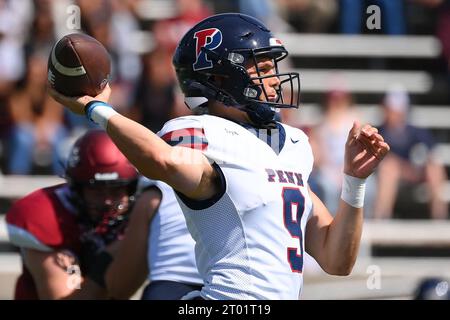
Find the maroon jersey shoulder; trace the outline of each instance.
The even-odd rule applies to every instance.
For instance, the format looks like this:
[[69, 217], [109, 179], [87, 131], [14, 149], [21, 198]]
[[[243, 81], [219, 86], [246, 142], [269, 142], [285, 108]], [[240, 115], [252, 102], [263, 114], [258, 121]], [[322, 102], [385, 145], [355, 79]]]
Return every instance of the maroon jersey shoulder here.
[[40, 189], [15, 202], [7, 214], [6, 219], [12, 240], [13, 244], [20, 246], [29, 243], [29, 239], [34, 237], [37, 242], [53, 249], [69, 249], [74, 251], [78, 251], [80, 245], [79, 241], [80, 231], [77, 222], [77, 217], [75, 212], [64, 205], [64, 188], [68, 188], [66, 184], [62, 184], [46, 188]]

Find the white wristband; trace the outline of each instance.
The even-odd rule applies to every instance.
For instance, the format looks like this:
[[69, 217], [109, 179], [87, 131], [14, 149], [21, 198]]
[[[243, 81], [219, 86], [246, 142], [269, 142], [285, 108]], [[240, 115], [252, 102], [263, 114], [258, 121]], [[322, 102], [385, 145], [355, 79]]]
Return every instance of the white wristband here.
[[344, 174], [342, 189], [341, 195], [341, 199], [351, 206], [357, 208], [362, 208], [364, 204], [365, 187], [365, 183], [366, 179], [362, 179], [351, 176]]
[[106, 130], [109, 118], [113, 116], [114, 115], [118, 114], [111, 106], [104, 104], [97, 104], [99, 105], [94, 105], [92, 109], [89, 114], [89, 118], [94, 122], [100, 126], [105, 130]]

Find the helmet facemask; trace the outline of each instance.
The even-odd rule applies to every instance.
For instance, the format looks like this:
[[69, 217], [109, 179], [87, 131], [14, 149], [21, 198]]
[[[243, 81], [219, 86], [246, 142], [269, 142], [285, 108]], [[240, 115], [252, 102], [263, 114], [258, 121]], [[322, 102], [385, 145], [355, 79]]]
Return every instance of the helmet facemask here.
[[[74, 204], [79, 208], [79, 222], [87, 228], [99, 229], [96, 233], [103, 233], [101, 229], [108, 227], [113, 227], [118, 224], [122, 223], [128, 219], [128, 214], [134, 203], [137, 183], [137, 180], [132, 180], [128, 181], [105, 181], [90, 183], [71, 183]], [[95, 195], [95, 189], [101, 190], [101, 193], [111, 194], [109, 196]], [[88, 191], [92, 194], [87, 196]], [[119, 194], [123, 191], [123, 196]]]

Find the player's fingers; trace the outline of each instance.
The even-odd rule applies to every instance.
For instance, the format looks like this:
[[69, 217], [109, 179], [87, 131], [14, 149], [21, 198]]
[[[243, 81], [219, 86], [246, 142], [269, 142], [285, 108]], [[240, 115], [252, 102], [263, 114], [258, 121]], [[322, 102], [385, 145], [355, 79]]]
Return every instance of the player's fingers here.
[[371, 140], [366, 137], [362, 135], [358, 135], [360, 136], [357, 136], [356, 141], [357, 141], [362, 145], [363, 149], [365, 149], [370, 152], [374, 152], [375, 151], [375, 147], [372, 143]]
[[374, 134], [367, 135], [367, 134], [368, 133], [364, 134], [363, 133], [357, 138], [362, 139], [366, 141], [371, 144], [373, 144], [377, 142], [378, 141], [379, 141], [375, 136]]
[[49, 95], [58, 102], [62, 104], [66, 104], [67, 103], [67, 99], [62, 95], [55, 90], [53, 88], [49, 87], [48, 90]]
[[105, 87], [101, 93], [95, 97], [95, 100], [100, 100], [104, 102], [108, 102], [111, 94], [111, 89], [109, 85], [109, 83], [107, 83]]
[[87, 95], [79, 97], [75, 100], [83, 106], [79, 106], [76, 108], [83, 108], [90, 102], [94, 100], [97, 100], [102, 101], [106, 103], [108, 102], [111, 94], [111, 89], [109, 85], [110, 84], [107, 84], [101, 93], [100, 92], [97, 96], [93, 97]]
[[370, 137], [377, 133], [378, 133], [378, 129], [367, 124], [366, 126], [365, 124], [361, 130], [361, 134], [365, 135], [366, 137]]
[[385, 142], [381, 142], [380, 141], [379, 146], [383, 151], [385, 150], [386, 152], [390, 151], [390, 147], [389, 144], [388, 144]]
[[89, 96], [82, 96], [77, 99], [77, 102], [81, 104], [82, 106], [86, 106], [90, 101], [94, 100], [94, 98]]
[[377, 133], [375, 133], [368, 137], [364, 135], [361, 136], [368, 140], [371, 144], [379, 146], [380, 143], [383, 142], [384, 142], [384, 138], [379, 134]]
[[374, 154], [375, 157], [380, 160], [384, 158], [386, 154], [390, 151], [390, 147], [387, 143], [383, 142], [381, 142], [376, 151]]
[[381, 141], [377, 140], [375, 144], [377, 147], [381, 147], [383, 148], [387, 146], [388, 145], [385, 141]]
[[358, 121], [354, 121], [352, 127], [349, 132], [348, 136], [348, 140], [352, 139], [352, 138], [356, 139], [359, 133], [360, 127], [360, 125]]
[[56, 100], [62, 103], [68, 104], [72, 103], [77, 100], [78, 97], [69, 97], [64, 95], [60, 93], [50, 86], [48, 86], [48, 93]]
[[374, 128], [375, 130], [370, 129], [363, 132], [362, 133], [361, 135], [365, 138], [373, 142], [380, 141], [384, 141], [384, 139], [380, 134], [375, 131], [377, 129], [375, 128]]
[[384, 138], [378, 133], [376, 133], [372, 136], [378, 141], [384, 141]]
[[47, 87], [47, 91], [49, 95], [55, 98], [57, 98], [57, 94], [56, 90], [54, 90], [49, 84]]
[[367, 151], [373, 154], [375, 154], [379, 151], [378, 150], [380, 147], [379, 142], [381, 141], [371, 138], [373, 137], [368, 137], [364, 135], [360, 135], [358, 138], [358, 142], [359, 140]]
[[[57, 91], [51, 87], [48, 87], [48, 92], [51, 97], [56, 101], [69, 109], [73, 112], [79, 114], [84, 114], [84, 105], [88, 103], [90, 101], [84, 97], [69, 97], [65, 96]], [[94, 98], [90, 97], [91, 101]]]

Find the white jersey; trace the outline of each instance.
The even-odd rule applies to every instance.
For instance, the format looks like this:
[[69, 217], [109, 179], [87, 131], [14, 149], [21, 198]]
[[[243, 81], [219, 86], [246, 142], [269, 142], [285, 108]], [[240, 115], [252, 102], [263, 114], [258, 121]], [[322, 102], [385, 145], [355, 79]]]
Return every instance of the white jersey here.
[[207, 115], [176, 118], [166, 123], [159, 135], [171, 145], [185, 146], [202, 150], [205, 156], [221, 170], [225, 187], [224, 194], [208, 202], [192, 202], [177, 193], [179, 202], [185, 216], [188, 228], [196, 243], [195, 251], [198, 269], [204, 281], [201, 296], [206, 299], [297, 299], [301, 291], [303, 280], [302, 273], [306, 223], [311, 213], [312, 203], [307, 187], [307, 183], [313, 164], [313, 156], [307, 137], [301, 130], [285, 125], [278, 124], [280, 134], [285, 134], [284, 145], [279, 153], [249, 130], [238, 124], [222, 118]]
[[149, 269], [149, 274], [148, 279], [152, 281], [165, 280], [191, 284], [202, 285], [203, 283], [196, 266], [194, 249], [195, 243], [188, 231], [185, 220], [172, 188], [166, 184], [160, 181], [155, 181], [144, 178], [140, 183], [140, 188], [146, 188], [150, 186], [155, 186], [161, 191], [162, 197], [159, 207], [152, 220], [148, 240], [149, 245], [147, 258]]

